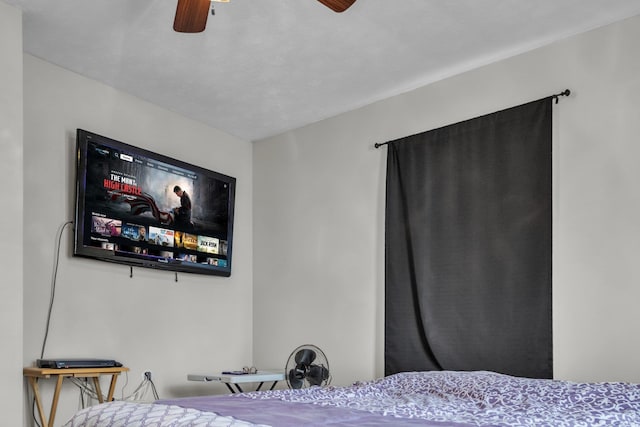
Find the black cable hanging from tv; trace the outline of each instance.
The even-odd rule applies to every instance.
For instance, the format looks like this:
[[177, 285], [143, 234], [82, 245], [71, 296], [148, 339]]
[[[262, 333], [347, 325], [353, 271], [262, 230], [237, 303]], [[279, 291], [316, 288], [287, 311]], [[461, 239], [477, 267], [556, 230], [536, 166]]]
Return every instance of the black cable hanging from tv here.
[[[565, 90], [561, 92], [547, 97], [555, 101], [555, 104], [558, 104], [560, 96], [568, 96], [572, 93], [569, 89], [565, 89]], [[386, 141], [388, 142], [380, 143], [375, 143], [374, 146], [376, 149], [386, 145], [394, 141]]]
[[57, 277], [59, 263], [60, 249], [62, 237], [65, 228], [69, 225], [74, 225], [74, 221], [66, 221], [59, 227], [55, 241], [53, 269], [51, 279], [51, 290], [47, 316], [46, 320], [45, 331], [40, 354], [40, 359], [44, 358], [45, 350], [49, 332], [52, 312], [55, 298]]

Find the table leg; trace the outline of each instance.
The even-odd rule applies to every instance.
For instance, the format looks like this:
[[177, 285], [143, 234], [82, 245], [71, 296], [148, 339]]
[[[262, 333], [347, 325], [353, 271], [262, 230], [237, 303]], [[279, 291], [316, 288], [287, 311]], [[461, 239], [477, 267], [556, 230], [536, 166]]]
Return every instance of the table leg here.
[[93, 377], [94, 388], [96, 392], [99, 403], [104, 403], [104, 401], [101, 389], [99, 380], [99, 376], [94, 376], [96, 377]]
[[106, 401], [110, 402], [113, 400], [113, 396], [115, 391], [116, 382], [118, 377], [118, 373], [114, 373], [111, 378], [111, 380], [107, 398], [108, 400]]
[[38, 381], [36, 377], [28, 377], [28, 381], [33, 389], [34, 397], [38, 411], [38, 412], [42, 426], [44, 427], [48, 426], [46, 419], [46, 415], [45, 415], [41, 400], [41, 397], [38, 385]]
[[58, 375], [57, 379], [54, 393], [52, 403], [49, 419], [48, 427], [54, 427], [54, 421], [56, 413], [57, 406], [59, 398], [64, 377], [63, 375]]

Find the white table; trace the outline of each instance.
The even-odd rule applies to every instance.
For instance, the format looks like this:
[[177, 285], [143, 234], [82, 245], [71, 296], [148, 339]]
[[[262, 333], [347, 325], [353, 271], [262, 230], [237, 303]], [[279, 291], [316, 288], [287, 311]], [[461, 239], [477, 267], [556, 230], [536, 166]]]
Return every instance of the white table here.
[[226, 373], [208, 374], [188, 374], [187, 378], [189, 381], [212, 382], [217, 382], [224, 383], [231, 392], [232, 393], [236, 393], [232, 385], [236, 388], [238, 392], [244, 392], [240, 385], [244, 383], [259, 383], [255, 391], [259, 391], [264, 383], [271, 381], [273, 382], [270, 388], [271, 391], [279, 381], [286, 379], [283, 373], [264, 371], [259, 371], [255, 374], [230, 374]]

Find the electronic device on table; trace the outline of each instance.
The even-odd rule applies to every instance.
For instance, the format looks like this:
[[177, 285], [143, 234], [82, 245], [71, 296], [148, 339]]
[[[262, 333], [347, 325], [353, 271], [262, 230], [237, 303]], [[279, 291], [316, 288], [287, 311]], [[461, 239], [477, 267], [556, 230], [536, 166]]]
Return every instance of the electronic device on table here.
[[121, 367], [122, 364], [112, 359], [82, 358], [58, 358], [56, 359], [37, 359], [36, 363], [38, 368], [44, 368], [61, 369], [65, 368], [69, 369], [76, 368], [92, 368], [115, 367]]

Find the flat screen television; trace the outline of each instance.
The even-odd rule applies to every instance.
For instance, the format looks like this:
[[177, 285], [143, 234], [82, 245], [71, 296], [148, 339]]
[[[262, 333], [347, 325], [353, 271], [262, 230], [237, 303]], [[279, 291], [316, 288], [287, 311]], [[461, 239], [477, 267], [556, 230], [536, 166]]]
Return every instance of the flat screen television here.
[[172, 271], [224, 276], [230, 276], [232, 263], [234, 204], [236, 182], [235, 178], [83, 130], [77, 129], [76, 207], [74, 255], [130, 265]]

